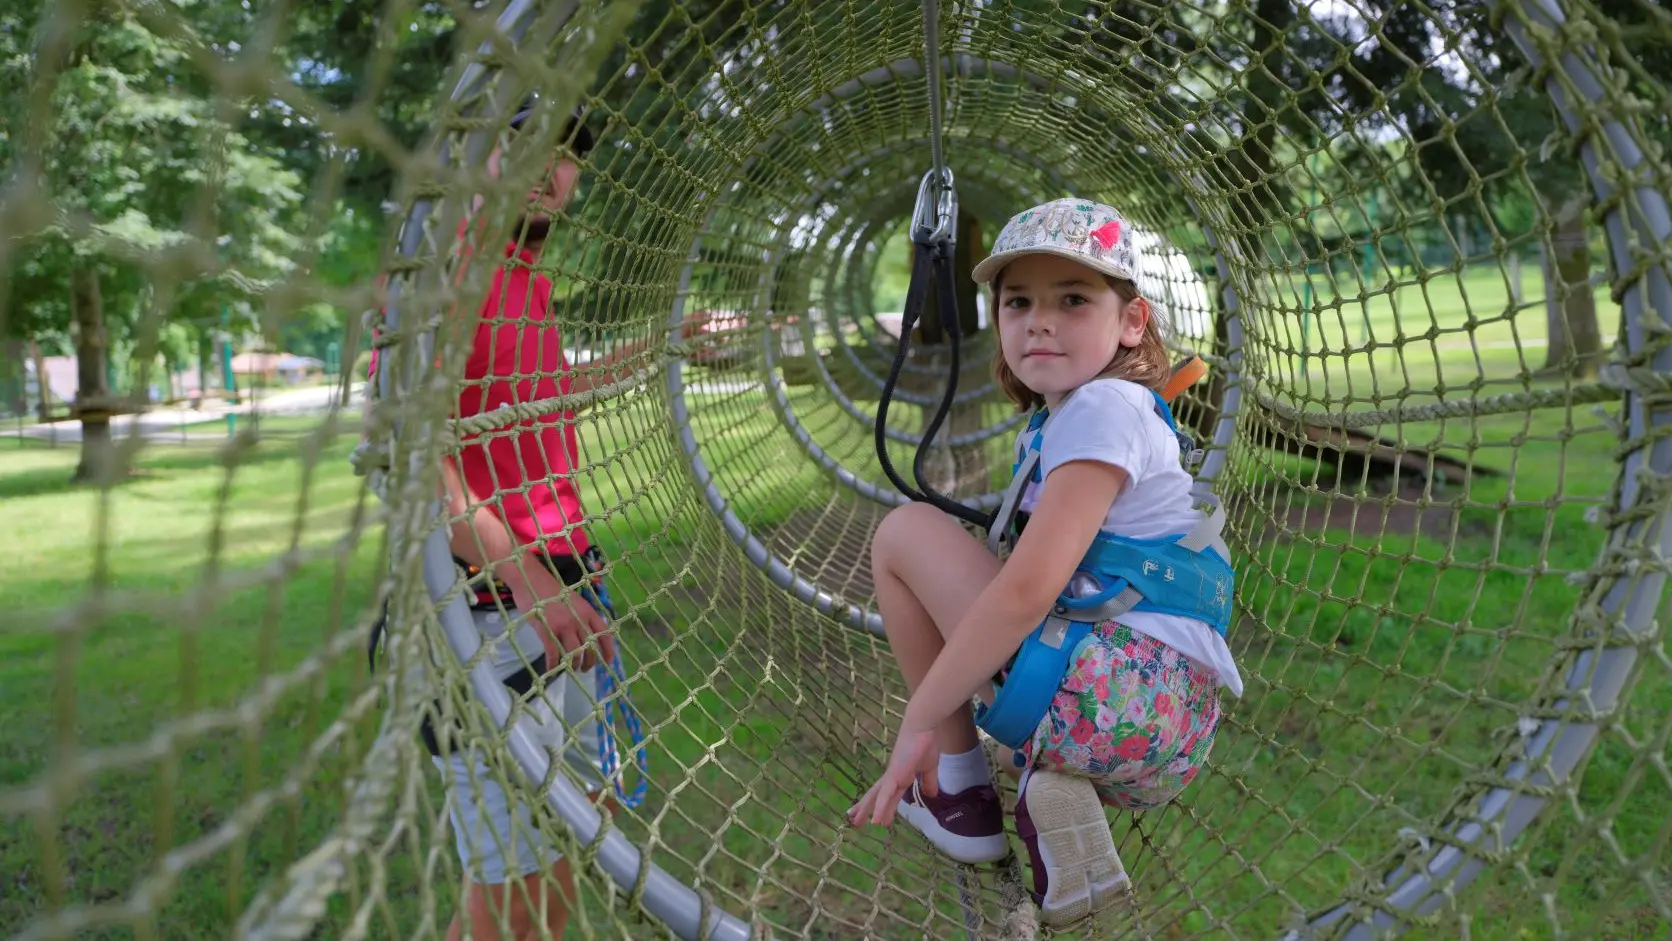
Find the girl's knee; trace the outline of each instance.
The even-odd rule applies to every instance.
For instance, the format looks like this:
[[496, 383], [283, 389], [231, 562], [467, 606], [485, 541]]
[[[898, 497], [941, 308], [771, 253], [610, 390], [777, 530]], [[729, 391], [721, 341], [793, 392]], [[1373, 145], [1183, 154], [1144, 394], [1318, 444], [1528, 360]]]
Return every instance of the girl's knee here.
[[926, 527], [946, 525], [947, 520], [943, 513], [931, 505], [913, 502], [895, 508], [885, 515], [872, 537], [871, 558], [874, 569], [886, 567], [897, 552], [920, 543]]

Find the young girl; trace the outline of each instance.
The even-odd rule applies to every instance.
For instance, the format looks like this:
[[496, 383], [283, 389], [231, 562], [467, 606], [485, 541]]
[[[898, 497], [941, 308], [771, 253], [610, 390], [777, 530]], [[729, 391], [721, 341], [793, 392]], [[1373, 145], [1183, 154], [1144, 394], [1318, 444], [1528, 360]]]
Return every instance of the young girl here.
[[[1020, 493], [1020, 537], [1003, 563], [930, 504], [913, 503], [890, 512], [873, 536], [872, 565], [880, 613], [911, 696], [889, 767], [850, 813], [850, 822], [889, 825], [896, 813], [952, 858], [969, 863], [998, 861], [1008, 853], [1000, 807], [969, 704], [974, 695], [996, 711], [990, 682], [1013, 664], [1020, 676], [1023, 641], [1066, 611], [1058, 599], [1101, 552], [1126, 554], [1143, 598], [1130, 610], [1094, 624], [1068, 655], [1054, 696], [1048, 684], [1034, 698], [1045, 711], [1029, 738], [1003, 754], [1003, 765], [1021, 775], [1016, 828], [1029, 853], [1035, 900], [1047, 925], [1070, 924], [1130, 894], [1130, 881], [1116, 852], [1102, 804], [1140, 812], [1176, 798], [1206, 761], [1220, 713], [1216, 694], [1222, 685], [1240, 697], [1242, 682], [1222, 634], [1229, 619], [1230, 568], [1224, 544], [1195, 505], [1178, 438], [1157, 394], [1172, 372], [1152, 305], [1136, 290], [1139, 263], [1130, 228], [1112, 207], [1064, 198], [1023, 212], [1009, 221], [973, 277], [992, 288], [1000, 342], [995, 377], [1018, 408], [1036, 412], [1018, 439], [1018, 468], [1039, 459]], [[1161, 553], [1155, 546], [1175, 541], [1200, 549], [1200, 556]], [[1177, 597], [1174, 585], [1197, 588]]]

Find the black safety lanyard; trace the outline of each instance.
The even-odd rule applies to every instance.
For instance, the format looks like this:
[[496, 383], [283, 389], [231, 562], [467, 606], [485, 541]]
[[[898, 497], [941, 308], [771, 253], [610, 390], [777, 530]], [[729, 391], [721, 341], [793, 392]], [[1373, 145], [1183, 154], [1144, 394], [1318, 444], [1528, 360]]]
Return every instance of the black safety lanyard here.
[[[956, 395], [961, 363], [961, 337], [956, 298], [956, 277], [953, 269], [957, 205], [949, 169], [937, 198], [935, 183], [936, 170], [927, 172], [920, 187], [910, 235], [916, 249], [893, 362], [879, 399], [874, 430], [875, 449], [883, 471], [900, 492], [913, 501], [929, 503], [944, 511], [985, 529], [993, 523], [993, 517], [938, 492], [925, 482], [924, 466], [930, 449], [949, 413]], [[902, 479], [892, 464], [886, 445], [887, 412], [896, 384], [909, 352], [910, 337], [923, 312], [930, 283], [936, 286], [937, 312], [950, 349], [950, 366], [946, 385], [937, 410], [918, 444], [912, 466], [915, 488]]]

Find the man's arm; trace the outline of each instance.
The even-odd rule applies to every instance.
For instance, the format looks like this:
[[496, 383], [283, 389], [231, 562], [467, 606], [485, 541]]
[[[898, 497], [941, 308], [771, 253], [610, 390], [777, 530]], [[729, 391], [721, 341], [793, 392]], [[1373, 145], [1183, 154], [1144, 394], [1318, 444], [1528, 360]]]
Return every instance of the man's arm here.
[[450, 528], [449, 539], [452, 553], [504, 582], [510, 588], [518, 610], [531, 613], [535, 624], [546, 628], [539, 632], [549, 665], [554, 668], [565, 652], [582, 651], [576, 667], [581, 670], [591, 669], [595, 661], [592, 651], [583, 649], [587, 636], [596, 636], [601, 654], [609, 661], [614, 661], [614, 642], [600, 613], [572, 594], [565, 598], [565, 587], [548, 567], [533, 557], [513, 558], [517, 548], [509, 528], [491, 506], [478, 500], [474, 506], [454, 458], [447, 455], [441, 462], [443, 495], [446, 502]]
[[[449, 543], [454, 554], [511, 584], [510, 569], [516, 567], [509, 564], [515, 548], [509, 529], [488, 503], [478, 502], [473, 506], [454, 457], [443, 456], [441, 464], [443, 495], [446, 502], [450, 525]], [[502, 566], [508, 571], [500, 572]]]
[[[661, 340], [658, 336], [628, 341], [618, 346], [605, 356], [570, 370], [571, 384], [568, 394], [579, 394], [626, 379], [639, 367], [629, 364], [630, 360]], [[695, 328], [709, 319], [708, 315], [700, 313], [689, 317], [682, 323], [681, 338], [688, 339], [696, 332]]]

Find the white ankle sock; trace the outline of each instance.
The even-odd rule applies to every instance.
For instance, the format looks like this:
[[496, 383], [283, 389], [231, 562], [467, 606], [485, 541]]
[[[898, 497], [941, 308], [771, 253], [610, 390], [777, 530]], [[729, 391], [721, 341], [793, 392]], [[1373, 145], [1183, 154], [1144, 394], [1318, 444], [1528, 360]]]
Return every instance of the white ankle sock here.
[[970, 751], [960, 754], [941, 754], [938, 763], [938, 787], [943, 794], [956, 794], [973, 787], [992, 783], [985, 751], [978, 745]]

